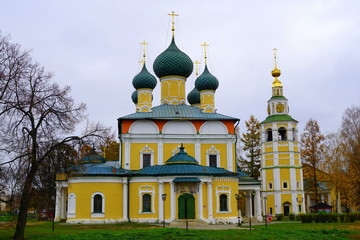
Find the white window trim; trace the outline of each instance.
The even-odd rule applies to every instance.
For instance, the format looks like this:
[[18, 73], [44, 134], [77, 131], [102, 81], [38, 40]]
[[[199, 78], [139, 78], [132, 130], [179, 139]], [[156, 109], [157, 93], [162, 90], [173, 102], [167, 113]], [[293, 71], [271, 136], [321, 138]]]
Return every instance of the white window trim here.
[[[91, 199], [91, 217], [104, 217], [105, 215], [105, 195], [102, 193], [100, 192], [96, 192], [92, 194]], [[94, 213], [94, 196], [98, 194], [102, 196], [102, 213]]]
[[[230, 213], [232, 212], [231, 207], [231, 190], [225, 190], [225, 188], [231, 189], [230, 188], [229, 186], [218, 186], [216, 192], [216, 213]], [[220, 211], [220, 195], [221, 195], [223, 194], [227, 195], [227, 204], [228, 210], [226, 211]]]
[[[290, 189], [289, 188], [289, 181], [282, 181], [282, 189]], [[287, 183], [287, 187], [286, 188], [284, 187], [284, 183]]]
[[[140, 199], [139, 204], [140, 202], [139, 209], [139, 214], [154, 214], [155, 212], [155, 191], [153, 186], [147, 185], [142, 185], [138, 188], [140, 189], [144, 188], [147, 190], [139, 190], [139, 197]], [[143, 212], [143, 195], [146, 194], [150, 194], [151, 198], [151, 211], [149, 212]]]
[[151, 163], [150, 163], [152, 167], [154, 164], [154, 150], [149, 147], [148, 148], [148, 144], [147, 146], [146, 144], [144, 148], [140, 150], [140, 169], [143, 168], [143, 154], [150, 154], [151, 156]]
[[[267, 189], [269, 190], [273, 190], [274, 188], [273, 182], [272, 181], [268, 181], [267, 184]], [[271, 183], [272, 187], [270, 189], [270, 185]]]
[[[68, 196], [68, 207], [67, 218], [75, 218], [76, 216], [76, 195], [74, 193], [70, 193]], [[70, 201], [71, 196], [72, 197], [74, 197], [74, 201]], [[70, 206], [70, 204], [73, 204], [73, 206]], [[72, 209], [73, 209], [73, 211], [69, 211]]]
[[218, 150], [213, 146], [211, 146], [206, 152], [206, 166], [210, 166], [210, 159], [209, 155], [216, 155], [217, 163], [217, 167], [220, 167], [220, 151]]

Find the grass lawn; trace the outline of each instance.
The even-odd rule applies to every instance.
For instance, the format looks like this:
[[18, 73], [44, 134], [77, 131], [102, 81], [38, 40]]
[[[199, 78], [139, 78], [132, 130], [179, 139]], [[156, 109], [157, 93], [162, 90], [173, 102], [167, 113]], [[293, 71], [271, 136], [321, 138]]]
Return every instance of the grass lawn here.
[[[205, 240], [212, 239], [216, 240], [239, 239], [254, 239], [258, 240], [283, 239], [303, 240], [312, 239], [320, 240], [323, 239], [360, 239], [360, 222], [350, 223], [316, 223], [311, 224], [295, 223], [284, 223], [270, 224], [266, 230], [264, 225], [256, 225], [251, 232], [246, 228], [241, 228], [234, 230], [187, 230], [168, 227], [166, 228], [144, 224], [129, 223], [123, 224], [91, 225], [75, 225], [55, 224], [55, 232], [52, 232], [52, 222], [30, 222], [26, 229], [26, 239], [49, 239], [53, 240], [72, 239], [77, 240], [84, 239], [103, 239], [110, 240], [114, 239], [129, 240], [136, 240], [183, 239], [201, 239]], [[0, 239], [10, 239], [14, 231], [14, 223], [6, 222], [0, 223]]]

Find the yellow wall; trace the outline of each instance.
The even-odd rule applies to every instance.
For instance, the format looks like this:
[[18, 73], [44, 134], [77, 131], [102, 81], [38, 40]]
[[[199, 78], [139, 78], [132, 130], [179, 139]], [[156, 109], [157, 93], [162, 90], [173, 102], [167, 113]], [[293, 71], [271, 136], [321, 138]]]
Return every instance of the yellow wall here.
[[201, 144], [201, 165], [206, 165], [206, 160], [207, 158], [206, 153], [213, 145], [216, 149], [216, 150], [220, 151], [220, 166], [217, 167], [221, 167], [227, 169], [227, 144], [223, 143], [224, 144], [217, 143], [213, 143], [215, 144]]
[[[227, 178], [215, 178], [213, 182], [213, 217], [237, 217], [237, 204], [236, 200], [234, 196], [235, 193], [238, 193], [238, 182], [234, 181], [224, 180]], [[222, 213], [218, 212], [219, 210], [220, 203], [218, 202], [220, 201], [219, 196], [222, 194], [227, 194], [228, 196], [228, 206], [229, 212]], [[218, 196], [217, 193], [218, 188], [226, 190], [230, 190], [230, 194], [224, 193], [218, 193]]]
[[[273, 191], [274, 189], [274, 182], [273, 169], [265, 169], [266, 173], [266, 189], [269, 191]], [[271, 189], [269, 189], [268, 182], [272, 182], [273, 186], [273, 188]]]
[[[123, 214], [122, 209], [122, 183], [70, 183], [68, 189], [68, 193], [74, 193], [76, 196], [76, 215], [75, 219], [121, 219]], [[104, 194], [105, 200], [105, 208], [104, 217], [100, 218], [91, 218], [91, 196], [96, 192], [100, 192]]]
[[266, 196], [268, 197], [266, 203], [267, 214], [270, 210], [271, 207], [273, 211], [273, 215], [275, 212], [275, 200], [274, 195], [270, 194]]
[[203, 184], [202, 187], [203, 191], [202, 195], [203, 194], [203, 216], [206, 220], [208, 217], [208, 201], [207, 188], [208, 190], [207, 184]]
[[131, 159], [130, 167], [133, 171], [134, 170], [140, 169], [140, 159], [141, 161], [140, 153], [141, 155], [140, 151], [144, 149], [146, 145], [154, 151], [153, 153], [154, 161], [154, 165], [156, 165], [158, 161], [158, 157], [157, 159], [158, 154], [157, 150], [158, 148], [157, 143], [131, 143], [130, 148], [130, 161]]
[[184, 101], [185, 99], [185, 78], [179, 77], [181, 76], [176, 76], [176, 78], [169, 77], [169, 78], [161, 80], [161, 101], [166, 100], [170, 101], [173, 99], [175, 99], [179, 101]]
[[[158, 187], [158, 183], [142, 183], [135, 182], [130, 184], [130, 218], [158, 218]], [[142, 213], [142, 205], [140, 205], [142, 196], [140, 196], [140, 187], [142, 191], [143, 190], [146, 189], [146, 185], [148, 190], [152, 190], [154, 192], [152, 193], [147, 193], [152, 195], [152, 209], [151, 207], [152, 212], [150, 213]]]
[[288, 202], [292, 203], [291, 194], [281, 194], [281, 204], [286, 203], [284, 202]]

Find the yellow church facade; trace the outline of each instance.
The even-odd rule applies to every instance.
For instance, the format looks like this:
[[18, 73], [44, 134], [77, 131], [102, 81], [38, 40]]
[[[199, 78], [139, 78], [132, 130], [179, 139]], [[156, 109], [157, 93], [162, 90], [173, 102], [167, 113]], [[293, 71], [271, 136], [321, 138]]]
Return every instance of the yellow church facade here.
[[[209, 70], [205, 51], [205, 66], [203, 71], [196, 79], [193, 90], [186, 95], [186, 81], [193, 71], [193, 61], [176, 46], [173, 26], [173, 34], [171, 42], [167, 49], [156, 58], [153, 64], [154, 77], [147, 69], [145, 61], [145, 52], [141, 71], [134, 77], [132, 83], [135, 89], [131, 96], [135, 109], [134, 113], [118, 118], [118, 136], [120, 144], [119, 161], [108, 161], [94, 150], [65, 173], [58, 173], [56, 184], [56, 208], [55, 217], [57, 221], [64, 219], [68, 223], [104, 223], [127, 222], [171, 223], [188, 219], [211, 224], [224, 223], [233, 224], [252, 218], [261, 222], [265, 213], [271, 210], [272, 214], [291, 212], [303, 212], [304, 206], [298, 202], [303, 198], [302, 173], [297, 138], [297, 121], [287, 115], [288, 107], [286, 98], [282, 96], [282, 86], [280, 81], [276, 78], [273, 84], [273, 96], [269, 101], [269, 116], [261, 125], [261, 145], [262, 149], [261, 170], [261, 179], [253, 179], [238, 169], [236, 158], [236, 144], [238, 140], [235, 131], [240, 119], [218, 113], [215, 107], [215, 95], [220, 82]], [[160, 105], [154, 107], [152, 92], [160, 81]]]

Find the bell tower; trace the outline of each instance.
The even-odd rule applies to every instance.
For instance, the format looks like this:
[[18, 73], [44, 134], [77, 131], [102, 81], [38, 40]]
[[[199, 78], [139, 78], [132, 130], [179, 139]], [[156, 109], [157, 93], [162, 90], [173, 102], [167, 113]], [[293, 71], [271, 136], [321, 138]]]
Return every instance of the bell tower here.
[[288, 100], [283, 93], [283, 86], [279, 79], [281, 72], [277, 67], [276, 56], [276, 49], [274, 49], [274, 68], [271, 73], [274, 78], [272, 85], [272, 96], [268, 102], [267, 112], [268, 116], [265, 120], [261, 122], [261, 173], [263, 196], [267, 196], [266, 213], [271, 211], [272, 215], [279, 214], [287, 215], [291, 212], [296, 214], [305, 212], [303, 184], [303, 174], [300, 156], [299, 142], [297, 125], [298, 121], [292, 118], [289, 114]]

